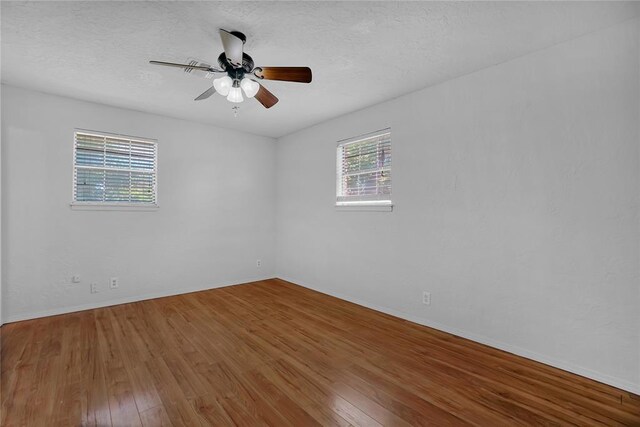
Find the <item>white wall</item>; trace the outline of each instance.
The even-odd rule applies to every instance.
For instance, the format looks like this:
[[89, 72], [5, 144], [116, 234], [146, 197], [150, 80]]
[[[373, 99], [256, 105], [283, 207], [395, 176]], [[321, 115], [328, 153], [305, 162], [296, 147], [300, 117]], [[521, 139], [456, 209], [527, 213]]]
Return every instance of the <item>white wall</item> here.
[[[271, 277], [274, 273], [273, 247], [275, 243], [274, 169], [275, 147], [272, 139], [154, 115], [120, 109], [4, 86], [2, 90], [2, 218], [4, 225], [2, 240], [4, 299], [4, 316], [7, 321], [161, 295], [172, 294]], [[158, 197], [160, 208], [156, 211], [79, 211], [71, 209], [73, 131], [78, 128], [155, 138], [159, 141]], [[108, 290], [108, 280], [113, 276], [120, 278], [120, 289]], [[92, 295], [88, 289], [91, 282], [99, 283], [100, 292]], [[81, 284], [70, 283], [74, 273], [81, 275]], [[262, 259], [262, 268], [256, 269], [257, 258]]]
[[[3, 286], [2, 257], [2, 248], [3, 244], [2, 233], [3, 226], [2, 213], [2, 166], [1, 168], [2, 160], [2, 133], [0, 130], [0, 326], [2, 326], [4, 322], [3, 320], [2, 309], [3, 304], [2, 300], [3, 290]], [[2, 121], [2, 104], [0, 101], [0, 128]], [[0, 85], [0, 99], [2, 99], [2, 85]], [[1, 329], [0, 331], [0, 338], [1, 336]]]
[[[637, 59], [638, 65], [637, 71], [638, 75], [638, 97], [640, 100], [640, 28], [637, 32], [637, 37], [638, 55]], [[640, 144], [640, 109], [639, 107], [638, 116], [638, 121], [637, 121], [639, 129], [638, 132], [638, 139]], [[640, 277], [640, 249], [638, 252], [638, 274]], [[640, 339], [640, 312], [638, 315], [638, 329], [639, 341]], [[638, 284], [638, 306], [640, 306], [640, 281]], [[640, 344], [639, 342], [638, 359], [638, 366], [640, 367]], [[640, 384], [640, 368], [638, 370], [637, 384]], [[640, 215], [638, 215], [638, 230], [640, 230]], [[640, 18], [636, 22], [638, 27], [640, 27]], [[640, 148], [637, 153], [640, 157]], [[640, 165], [640, 159], [639, 162]]]
[[[315, 126], [279, 139], [277, 155], [277, 274], [282, 278], [567, 369], [630, 390], [640, 391], [639, 144], [638, 20], [634, 20]], [[335, 141], [388, 126], [393, 128], [393, 213], [335, 211]], [[432, 305], [426, 306], [420, 302], [423, 290], [431, 291]]]

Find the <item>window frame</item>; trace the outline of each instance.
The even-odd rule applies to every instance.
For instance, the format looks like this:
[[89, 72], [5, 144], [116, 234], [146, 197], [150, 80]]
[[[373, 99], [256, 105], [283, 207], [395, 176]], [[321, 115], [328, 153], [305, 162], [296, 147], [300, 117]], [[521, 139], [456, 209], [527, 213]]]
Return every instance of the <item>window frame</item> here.
[[[70, 207], [75, 210], [120, 210], [143, 211], [153, 211], [159, 209], [158, 194], [158, 153], [159, 147], [158, 140], [151, 138], [141, 137], [116, 133], [75, 128], [73, 136], [72, 161], [71, 200]], [[96, 201], [76, 201], [77, 187], [77, 166], [76, 162], [77, 134], [93, 135], [99, 137], [110, 138], [117, 138], [145, 143], [153, 144], [154, 148], [153, 173], [155, 183], [153, 187], [154, 199], [154, 203], [138, 202]], [[134, 169], [128, 168], [129, 172]], [[105, 167], [106, 170], [110, 169]]]
[[[392, 180], [389, 194], [385, 197], [378, 198], [377, 195], [369, 198], [365, 197], [357, 200], [341, 200], [342, 184], [342, 151], [343, 147], [385, 134], [389, 134], [389, 144], [392, 153], [391, 127], [387, 127], [379, 130], [344, 139], [337, 142], [336, 149], [336, 171], [335, 206], [337, 210], [379, 211], [393, 211], [393, 205], [392, 192], [393, 182]], [[388, 169], [391, 173], [393, 162], [393, 156], [391, 156], [391, 164]]]

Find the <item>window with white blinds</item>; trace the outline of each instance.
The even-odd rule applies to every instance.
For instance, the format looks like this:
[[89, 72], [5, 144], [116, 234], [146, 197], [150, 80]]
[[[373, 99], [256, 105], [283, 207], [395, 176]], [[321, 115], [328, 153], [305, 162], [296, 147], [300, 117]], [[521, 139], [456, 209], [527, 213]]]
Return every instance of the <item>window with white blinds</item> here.
[[347, 205], [351, 204], [362, 205], [369, 205], [391, 204], [391, 133], [390, 128], [338, 142], [337, 151], [337, 205]]
[[157, 202], [156, 175], [157, 171], [157, 141], [102, 133], [81, 131], [75, 133], [74, 152], [73, 196], [73, 204], [129, 206], [156, 206]]

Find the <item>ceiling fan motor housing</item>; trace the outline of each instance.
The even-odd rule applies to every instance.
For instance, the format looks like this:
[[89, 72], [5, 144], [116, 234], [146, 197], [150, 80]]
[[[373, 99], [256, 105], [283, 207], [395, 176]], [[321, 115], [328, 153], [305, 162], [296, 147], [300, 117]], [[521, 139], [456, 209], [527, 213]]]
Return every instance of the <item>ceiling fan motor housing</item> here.
[[222, 52], [218, 58], [218, 63], [221, 68], [227, 72], [228, 76], [234, 79], [242, 79], [244, 75], [251, 72], [254, 68], [254, 62], [252, 58], [247, 53], [243, 53], [242, 67], [234, 68], [228, 61], [224, 52]]

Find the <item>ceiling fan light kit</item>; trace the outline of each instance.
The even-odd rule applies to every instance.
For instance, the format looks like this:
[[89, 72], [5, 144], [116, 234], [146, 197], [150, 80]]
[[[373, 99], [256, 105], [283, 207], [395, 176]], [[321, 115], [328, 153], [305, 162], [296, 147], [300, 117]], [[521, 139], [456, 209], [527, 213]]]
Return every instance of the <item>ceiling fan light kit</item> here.
[[227, 100], [233, 103], [239, 103], [243, 101], [242, 91], [241, 91], [240, 87], [233, 86], [229, 91], [227, 98]]
[[223, 96], [227, 96], [228, 95], [233, 84], [233, 80], [228, 76], [223, 77], [219, 78], [213, 80], [213, 86], [218, 93]]
[[251, 79], [245, 77], [240, 83], [240, 86], [248, 98], [253, 98], [257, 93], [260, 87], [260, 84]]
[[226, 97], [229, 102], [240, 103], [244, 101], [243, 94], [248, 98], [255, 98], [266, 108], [270, 108], [278, 102], [278, 98], [256, 80], [274, 80], [305, 83], [311, 83], [312, 75], [310, 68], [306, 67], [254, 67], [254, 61], [249, 55], [243, 52], [243, 46], [246, 41], [245, 35], [239, 32], [220, 29], [219, 32], [224, 50], [218, 57], [219, 69], [203, 64], [182, 64], [157, 61], [150, 61], [151, 64], [182, 68], [186, 70], [198, 70], [216, 74], [226, 74], [213, 80], [213, 86], [208, 89], [194, 100], [198, 101], [209, 98], [215, 92]]

